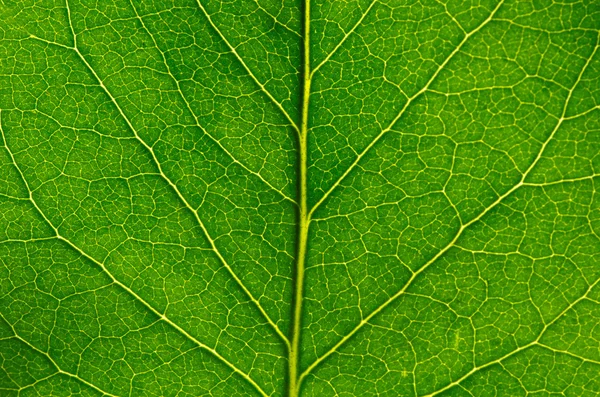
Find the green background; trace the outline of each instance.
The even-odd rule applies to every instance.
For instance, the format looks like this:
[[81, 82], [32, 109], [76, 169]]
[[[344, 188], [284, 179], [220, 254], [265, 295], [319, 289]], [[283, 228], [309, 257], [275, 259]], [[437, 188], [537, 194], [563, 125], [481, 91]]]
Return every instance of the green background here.
[[[174, 1], [3, 0], [0, 17], [0, 396], [295, 396], [289, 382], [290, 349], [301, 330], [296, 356], [301, 396], [600, 396], [600, 4], [595, 0], [446, 0], [318, 0], [308, 5], [297, 0], [180, 0]], [[310, 212], [303, 279], [296, 275], [301, 204]], [[301, 303], [301, 324], [294, 324], [292, 312]], [[301, 300], [293, 298], [301, 283]]]

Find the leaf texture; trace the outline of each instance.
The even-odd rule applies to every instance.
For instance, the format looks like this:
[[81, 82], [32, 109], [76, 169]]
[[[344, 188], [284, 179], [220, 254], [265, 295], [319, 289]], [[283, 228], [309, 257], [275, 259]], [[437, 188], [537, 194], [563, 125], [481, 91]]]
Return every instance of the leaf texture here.
[[6, 0], [0, 6], [0, 384], [1, 396], [596, 396], [600, 394], [600, 4], [594, 0], [418, 0], [115, 0]]

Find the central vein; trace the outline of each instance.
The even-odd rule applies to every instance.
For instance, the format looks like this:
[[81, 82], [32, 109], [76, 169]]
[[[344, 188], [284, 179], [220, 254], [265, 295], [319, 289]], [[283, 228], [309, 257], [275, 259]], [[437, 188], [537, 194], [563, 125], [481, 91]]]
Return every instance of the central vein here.
[[300, 385], [298, 374], [299, 364], [302, 307], [304, 280], [304, 275], [307, 246], [307, 240], [310, 218], [308, 207], [307, 178], [307, 150], [308, 116], [311, 85], [310, 52], [310, 0], [305, 0], [304, 8], [303, 71], [303, 86], [301, 110], [301, 124], [299, 134], [299, 162], [298, 169], [299, 175], [298, 202], [299, 206], [297, 239], [297, 256], [294, 295], [291, 346], [289, 357], [289, 383], [288, 397], [298, 397]]

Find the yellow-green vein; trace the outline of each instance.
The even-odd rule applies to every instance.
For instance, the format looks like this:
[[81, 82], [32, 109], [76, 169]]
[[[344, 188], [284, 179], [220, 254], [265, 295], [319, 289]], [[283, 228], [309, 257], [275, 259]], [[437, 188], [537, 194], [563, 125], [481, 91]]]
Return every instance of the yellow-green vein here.
[[266, 88], [264, 84], [259, 81], [252, 71], [246, 64], [237, 51], [236, 47], [234, 47], [218, 28], [205, 8], [199, 0], [195, 1], [203, 13], [211, 26], [227, 46], [252, 79], [268, 97], [282, 113], [296, 132], [300, 131], [297, 124], [283, 107], [272, 95]]
[[573, 92], [577, 86], [589, 64], [595, 55], [598, 49], [599, 36], [597, 40], [595, 48], [582, 69], [576, 81], [571, 88], [563, 105], [562, 113], [551, 133], [542, 145], [535, 158], [527, 169], [522, 175], [519, 182], [510, 189], [496, 199], [491, 205], [486, 208], [477, 216], [470, 221], [462, 225], [449, 243], [445, 246], [412, 275], [402, 288], [358, 323], [351, 331], [342, 338], [330, 349], [315, 360], [300, 376], [301, 381], [315, 368], [344, 344], [375, 316], [397, 299], [404, 294], [417, 278], [421, 274], [434, 263], [451, 248], [455, 245], [458, 240], [467, 228], [478, 221], [498, 205], [507, 197], [523, 186], [526, 179], [540, 159], [548, 144], [553, 138], [565, 119], [565, 115]]
[[291, 346], [288, 363], [289, 367], [288, 376], [288, 397], [297, 397], [300, 389], [300, 380], [298, 375], [301, 343], [302, 317], [302, 309], [304, 289], [304, 274], [307, 250], [309, 222], [307, 180], [307, 156], [308, 122], [311, 86], [310, 55], [310, 0], [305, 0], [304, 11], [303, 80], [301, 119], [301, 127], [298, 146], [299, 154], [299, 162], [298, 166], [299, 178], [298, 200], [299, 206], [297, 225], [297, 253], [294, 283], [294, 299], [292, 311], [292, 325]]
[[500, 8], [504, 1], [502, 0], [496, 6], [487, 18], [475, 28], [464, 36], [464, 37], [458, 45], [438, 67], [422, 88], [408, 99], [404, 105], [394, 118], [362, 151], [340, 177], [339, 177], [310, 210], [310, 218], [320, 206], [332, 193], [358, 164], [365, 155], [374, 147], [376, 143], [380, 141], [382, 137], [388, 133], [402, 116], [410, 105], [416, 99], [422, 94], [428, 91], [429, 87], [454, 56], [458, 53], [467, 41], [471, 37], [489, 23]]
[[125, 291], [132, 297], [143, 305], [160, 319], [175, 329], [181, 334], [200, 347], [206, 350], [220, 360], [232, 370], [240, 375], [258, 391], [264, 397], [268, 396], [256, 382], [247, 374], [241, 370], [211, 347], [203, 343], [183, 329], [146, 301], [130, 288], [121, 282], [106, 268], [105, 264], [97, 260], [88, 254], [68, 239], [60, 234], [59, 230], [49, 219], [39, 206], [33, 196], [33, 193], [21, 169], [18, 165], [11, 150], [8, 146], [2, 122], [2, 112], [0, 109], [0, 134], [2, 138], [2, 143], [8, 153], [11, 160], [12, 164], [18, 173], [29, 193], [29, 200], [34, 207], [47, 224], [54, 232], [57, 239], [65, 243], [80, 255], [98, 266], [111, 280], [116, 285], [117, 285]]

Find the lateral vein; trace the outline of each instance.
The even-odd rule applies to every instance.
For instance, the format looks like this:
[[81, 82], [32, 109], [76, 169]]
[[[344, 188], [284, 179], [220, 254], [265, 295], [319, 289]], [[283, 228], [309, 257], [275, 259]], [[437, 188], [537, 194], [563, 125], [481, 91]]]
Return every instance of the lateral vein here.
[[429, 87], [449, 62], [462, 48], [467, 41], [471, 37], [479, 31], [491, 21], [498, 10], [505, 1], [501, 0], [490, 14], [487, 19], [467, 34], [459, 44], [439, 66], [424, 86], [420, 90], [410, 97], [388, 126], [381, 131], [363, 150], [346, 170], [323, 195], [310, 211], [310, 218], [320, 206], [352, 171], [366, 154], [370, 151], [381, 138], [389, 132], [405, 112], [412, 102], [422, 94], [428, 91]]
[[200, 0], [195, 1], [207, 19], [210, 25], [223, 41], [238, 60], [251, 78], [278, 108], [289, 122], [296, 132], [300, 132], [298, 126], [288, 113], [283, 107], [257, 78], [241, 57], [234, 46], [229, 42], [222, 32], [221, 32], [213, 21], [210, 15], [200, 1]]
[[[49, 353], [45, 352], [33, 345], [28, 341], [20, 336], [15, 330], [11, 324], [7, 322], [11, 328], [13, 334], [13, 338], [17, 339], [26, 345], [31, 349], [45, 356], [51, 363], [55, 368], [56, 372], [49, 376], [44, 379], [48, 379], [59, 374], [66, 375], [107, 396], [114, 397], [119, 397], [115, 395], [104, 390], [92, 383], [82, 378], [76, 374], [63, 370], [56, 362]], [[19, 390], [24, 390], [25, 388], [30, 387], [39, 382], [39, 380], [32, 384], [27, 386]], [[1, 313], [0, 316], [5, 322], [6, 320]]]
[[552, 320], [544, 326], [536, 338], [536, 339], [496, 359], [475, 367], [455, 381], [429, 394], [420, 396], [421, 397], [432, 397], [441, 393], [457, 385], [474, 374], [486, 368], [499, 363], [525, 350], [537, 345], [552, 351], [569, 355], [574, 356], [583, 361], [592, 362], [596, 364], [600, 364], [596, 361], [583, 358], [568, 352], [558, 351], [540, 342], [541, 339], [550, 327], [559, 320], [580, 302], [585, 299], [596, 285], [600, 282], [600, 277], [595, 282], [588, 286], [588, 287], [584, 294], [570, 304]]
[[49, 219], [41, 209], [33, 197], [32, 191], [21, 169], [16, 162], [11, 150], [8, 146], [1, 120], [2, 111], [0, 109], [0, 133], [3, 145], [8, 153], [12, 163], [26, 187], [29, 194], [29, 200], [43, 219], [55, 233], [55, 238], [65, 243], [80, 255], [98, 266], [111, 280], [116, 285], [120, 287], [149, 310], [160, 319], [168, 324], [175, 329], [181, 334], [200, 347], [208, 351], [251, 384], [264, 397], [268, 396], [256, 382], [247, 374], [239, 369], [214, 349], [200, 341], [179, 326], [158, 310], [127, 286], [118, 280], [106, 267], [104, 263], [97, 260], [88, 254], [68, 239], [60, 234], [59, 230]]
[[406, 290], [413, 284], [417, 277], [436, 261], [451, 248], [452, 248], [467, 228], [478, 221], [507, 197], [520, 188], [526, 185], [525, 181], [527, 177], [539, 161], [545, 151], [546, 147], [553, 138], [565, 119], [565, 115], [571, 98], [573, 93], [585, 71], [599, 48], [600, 34], [597, 38], [596, 45], [591, 55], [586, 62], [574, 84], [570, 90], [564, 103], [561, 115], [552, 131], [542, 145], [535, 158], [527, 169], [522, 175], [520, 181], [497, 199], [477, 216], [470, 221], [462, 225], [451, 241], [412, 275], [402, 288], [358, 323], [354, 328], [325, 353], [314, 361], [301, 375], [301, 381], [316, 367], [343, 345], [367, 323], [390, 304], [405, 293]]
[[159, 161], [152, 147], [147, 144], [139, 135], [129, 119], [110, 91], [104, 84], [102, 80], [91, 66], [87, 60], [79, 50], [77, 46], [77, 37], [72, 26], [70, 11], [68, 4], [68, 0], [66, 0], [69, 25], [73, 36], [74, 43], [73, 47], [51, 42], [32, 36], [33, 38], [68, 49], [73, 50], [84, 64], [97, 81], [99, 85], [107, 95], [135, 137], [145, 148], [150, 154], [161, 176], [176, 194], [179, 199], [185, 206], [192, 213], [210, 245], [212, 250], [240, 287], [257, 308], [265, 319], [289, 349], [289, 341], [287, 338], [266, 312], [260, 303], [243, 283], [228, 263], [220, 252], [214, 240], [211, 236], [201, 219], [198, 213], [185, 198], [179, 189], [171, 179], [165, 174]]
[[373, 0], [359, 19], [345, 35], [342, 39], [326, 57], [314, 68], [312, 70], [310, 75], [311, 79], [316, 72], [325, 64], [329, 61], [329, 60], [339, 49], [352, 34], [361, 24], [367, 15], [373, 7], [377, 2], [379, 0]]
[[298, 205], [294, 199], [289, 197], [279, 189], [274, 186], [259, 173], [252, 170], [243, 163], [235, 158], [232, 153], [228, 151], [218, 139], [211, 134], [202, 126], [198, 117], [192, 109], [190, 104], [181, 87], [181, 83], [172, 72], [164, 53], [160, 48], [153, 34], [152, 34], [139, 14], [132, 0], [130, 0], [130, 4], [136, 15], [136, 17], [142, 26], [144, 30], [152, 40], [155, 47], [161, 56], [161, 57], [169, 75], [177, 87], [179, 95], [185, 104], [188, 110], [194, 119], [197, 127], [201, 129], [203, 133], [207, 136], [214, 142], [231, 158], [233, 162], [239, 165], [248, 172], [258, 177], [263, 182], [273, 190], [281, 195], [285, 200], [289, 201], [295, 205]]

